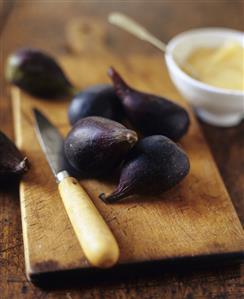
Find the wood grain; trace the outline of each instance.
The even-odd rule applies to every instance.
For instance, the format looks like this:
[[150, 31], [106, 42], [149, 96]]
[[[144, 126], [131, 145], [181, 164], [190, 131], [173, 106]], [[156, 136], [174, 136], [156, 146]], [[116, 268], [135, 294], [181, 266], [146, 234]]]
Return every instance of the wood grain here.
[[[100, 192], [110, 193], [115, 187], [114, 183], [94, 180], [82, 180], [82, 184], [109, 225], [117, 240], [121, 251], [119, 264], [127, 264], [174, 259], [215, 255], [242, 254], [244, 247], [243, 230], [218, 172], [215, 164], [194, 116], [192, 112], [176, 91], [170, 81], [161, 56], [133, 56], [127, 57], [127, 67], [119, 57], [100, 52], [98, 57], [93, 55], [80, 58], [62, 58], [61, 61], [67, 73], [73, 82], [83, 88], [92, 84], [108, 81], [106, 74], [106, 70], [109, 65], [115, 66], [132, 85], [139, 89], [160, 94], [175, 100], [186, 107], [191, 115], [191, 125], [188, 135], [182, 139], [181, 144], [190, 157], [191, 171], [188, 177], [178, 186], [166, 193], [154, 198], [135, 198], [113, 205], [105, 205], [98, 197]], [[38, 275], [45, 273], [77, 269], [86, 269], [90, 267], [84, 257], [68, 219], [58, 193], [56, 184], [35, 136], [33, 125], [32, 107], [37, 107], [65, 134], [69, 128], [66, 114], [68, 102], [48, 102], [32, 98], [16, 89], [13, 98], [17, 139], [17, 144], [30, 159], [32, 168], [21, 184], [21, 205], [27, 275], [31, 279], [38, 279]], [[96, 65], [96, 71], [92, 70], [92, 65]], [[82, 86], [79, 82], [82, 77]]]
[[[67, 51], [64, 34], [64, 28], [67, 21], [73, 17], [92, 16], [99, 19], [104, 18], [112, 10], [119, 10], [130, 15], [144, 24], [159, 37], [166, 41], [175, 34], [193, 27], [210, 26], [223, 26], [243, 30], [243, 1], [186, 1], [129, 2], [113, 1], [112, 7], [110, 1], [103, 1], [102, 6], [100, 1], [79, 2], [71, 0], [59, 6], [60, 10], [56, 11], [55, 1], [44, 2], [39, 0], [34, 2], [18, 0], [18, 5], [14, 9], [0, 37], [0, 128], [13, 137], [13, 133], [11, 107], [3, 74], [5, 60], [7, 55], [18, 47], [27, 46], [40, 47], [56, 55]], [[244, 269], [239, 265], [209, 267], [205, 270], [201, 269], [194, 269], [190, 266], [181, 268], [174, 271], [163, 270], [157, 275], [148, 277], [146, 271], [142, 271], [128, 280], [121, 278], [117, 283], [110, 280], [98, 283], [91, 282], [79, 287], [80, 283], [74, 288], [65, 288], [53, 290], [41, 290], [27, 281], [24, 272], [24, 264], [22, 236], [17, 186], [11, 186], [11, 191], [0, 191], [0, 293], [2, 299], [17, 298], [57, 298], [62, 299], [73, 298], [104, 298], [108, 299], [135, 298], [160, 298], [168, 299], [197, 298], [206, 299], [213, 298], [242, 299], [244, 291], [243, 281]], [[226, 129], [213, 127], [205, 124], [200, 124], [240, 219], [244, 224], [244, 175], [243, 171], [244, 143], [244, 122], [237, 127]], [[116, 28], [110, 28], [110, 35], [107, 41], [110, 47], [110, 52], [119, 53], [123, 58], [129, 53], [143, 53], [149, 55], [156, 52], [149, 46], [143, 44]]]

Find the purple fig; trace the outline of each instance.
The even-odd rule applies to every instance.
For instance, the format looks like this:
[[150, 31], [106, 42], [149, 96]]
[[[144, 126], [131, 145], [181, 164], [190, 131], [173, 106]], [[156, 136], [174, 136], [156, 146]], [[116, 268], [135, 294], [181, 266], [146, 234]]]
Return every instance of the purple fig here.
[[10, 180], [15, 179], [19, 179], [29, 168], [29, 164], [27, 158], [22, 155], [15, 145], [4, 133], [0, 131], [0, 183], [7, 182]]
[[66, 77], [62, 69], [54, 59], [48, 55], [38, 50], [34, 49], [21, 49], [16, 52], [9, 57], [7, 62], [6, 71], [6, 77], [9, 82], [17, 86], [33, 96], [45, 99], [63, 98], [74, 94], [74, 88]]
[[190, 123], [188, 114], [186, 110], [177, 104], [158, 96], [138, 91], [129, 86], [113, 68], [110, 68], [108, 73], [112, 80], [117, 94], [120, 98], [125, 111], [126, 116], [134, 127], [145, 136], [156, 135], [163, 135], [175, 141], [179, 140], [187, 131]]
[[79, 120], [85, 117], [90, 116], [99, 116], [111, 119], [118, 121], [122, 119], [122, 114], [123, 109], [119, 99], [115, 92], [115, 91], [112, 85], [104, 84], [95, 85], [88, 88], [75, 95], [69, 107], [68, 114], [71, 125], [73, 125]]
[[84, 176], [89, 177], [96, 177], [101, 176], [110, 172], [120, 165], [125, 158], [126, 155], [131, 148], [137, 141], [137, 134], [133, 131], [126, 128], [121, 124], [105, 118], [92, 116], [81, 119], [77, 122], [69, 133], [64, 143], [64, 148], [65, 154], [69, 163]]
[[190, 166], [188, 158], [184, 151], [168, 138], [160, 135], [153, 136], [150, 136], [140, 140], [132, 149], [122, 169], [120, 176], [119, 184], [114, 192], [107, 196], [103, 193], [99, 196], [105, 203], [112, 203], [122, 199], [131, 195], [141, 194], [142, 195], [157, 195], [171, 188], [177, 184], [188, 174]]

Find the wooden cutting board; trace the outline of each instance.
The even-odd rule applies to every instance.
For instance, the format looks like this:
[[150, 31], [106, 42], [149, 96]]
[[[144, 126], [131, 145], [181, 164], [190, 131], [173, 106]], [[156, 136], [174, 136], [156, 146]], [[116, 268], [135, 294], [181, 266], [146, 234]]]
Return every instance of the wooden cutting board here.
[[[85, 180], [81, 182], [104, 217], [117, 239], [121, 252], [119, 263], [114, 269], [115, 272], [121, 268], [131, 270], [134, 265], [141, 265], [147, 262], [186, 260], [214, 257], [242, 257], [244, 246], [243, 230], [209, 149], [204, 139], [193, 112], [177, 92], [169, 79], [162, 56], [131, 56], [117, 57], [104, 50], [99, 53], [88, 54], [77, 57], [63, 57], [59, 60], [73, 83], [82, 88], [98, 83], [109, 82], [106, 72], [109, 66], [113, 65], [131, 85], [139, 89], [168, 97], [186, 107], [191, 115], [191, 123], [190, 130], [180, 143], [189, 156], [191, 165], [190, 173], [183, 182], [171, 190], [157, 197], [150, 197], [132, 198], [113, 205], [105, 205], [97, 196], [102, 192], [110, 192], [116, 186], [111, 182], [92, 180]], [[26, 272], [29, 279], [35, 281], [48, 277], [55, 277], [55, 274], [78, 270], [78, 273], [92, 273], [93, 269], [87, 262], [76, 238], [65, 211], [57, 190], [57, 186], [43, 154], [37, 141], [33, 127], [32, 107], [38, 107], [65, 135], [69, 129], [67, 117], [68, 101], [48, 101], [35, 99], [21, 92], [17, 89], [13, 89], [13, 105], [17, 144], [28, 157], [31, 163], [31, 169], [22, 181], [20, 188], [20, 194], [26, 268]], [[101, 277], [105, 273], [101, 270]]]

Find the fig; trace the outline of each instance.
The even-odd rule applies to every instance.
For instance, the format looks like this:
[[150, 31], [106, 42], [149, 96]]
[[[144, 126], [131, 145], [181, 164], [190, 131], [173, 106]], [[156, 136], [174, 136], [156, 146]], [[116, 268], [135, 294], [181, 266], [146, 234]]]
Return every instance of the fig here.
[[25, 49], [21, 49], [9, 56], [6, 67], [6, 79], [11, 83], [17, 86], [26, 92], [36, 97], [47, 99], [63, 98], [74, 94], [74, 88], [66, 77], [63, 71], [55, 59], [44, 53], [36, 49]]
[[77, 122], [68, 134], [64, 143], [64, 149], [67, 159], [71, 166], [81, 173], [82, 176], [89, 177], [98, 177], [107, 174], [112, 171], [118, 166], [119, 166], [132, 146], [137, 142], [137, 133], [126, 128], [121, 124], [105, 118], [95, 116], [91, 116], [82, 119]]
[[163, 135], [175, 141], [179, 140], [187, 131], [190, 123], [189, 117], [187, 111], [179, 105], [159, 96], [141, 92], [130, 87], [113, 68], [110, 68], [108, 73], [112, 80], [117, 94], [120, 98], [125, 111], [126, 116], [131, 123], [143, 136], [158, 135]]
[[184, 151], [175, 143], [167, 137], [160, 135], [155, 135], [143, 138], [132, 148], [124, 165], [122, 168], [118, 186], [114, 192], [107, 196], [103, 193], [98, 197], [107, 203], [112, 203], [122, 199], [131, 195], [141, 194], [142, 195], [157, 195], [171, 188], [177, 184], [188, 174], [190, 166], [188, 157]]
[[123, 109], [119, 99], [115, 92], [115, 91], [112, 85], [104, 84], [95, 85], [88, 88], [77, 94], [73, 99], [69, 107], [68, 114], [69, 120], [71, 125], [73, 125], [80, 119], [90, 116], [99, 116], [119, 121], [122, 117], [122, 113]]
[[15, 145], [4, 133], [0, 131], [0, 182], [1, 184], [15, 179], [20, 179], [23, 174], [29, 169], [29, 164], [27, 158], [22, 155]]

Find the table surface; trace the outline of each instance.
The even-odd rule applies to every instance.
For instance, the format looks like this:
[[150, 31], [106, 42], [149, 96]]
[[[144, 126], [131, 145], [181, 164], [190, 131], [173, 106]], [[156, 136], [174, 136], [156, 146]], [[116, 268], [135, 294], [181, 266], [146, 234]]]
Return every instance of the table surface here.
[[[244, 30], [244, 1], [179, 1], [99, 1], [17, 0], [0, 0], [0, 129], [14, 139], [9, 88], [4, 80], [4, 65], [7, 55], [12, 51], [20, 47], [32, 46], [44, 49], [55, 55], [68, 53], [67, 45], [65, 41], [65, 26], [70, 19], [76, 17], [89, 16], [106, 20], [107, 13], [117, 10], [128, 14], [142, 23], [159, 37], [166, 42], [176, 34], [194, 27], [213, 26], [229, 27], [240, 30]], [[141, 274], [132, 279], [124, 279], [113, 281], [90, 282], [85, 284], [80, 283], [74, 286], [42, 290], [27, 281], [25, 276], [22, 235], [18, 193], [18, 186], [11, 186], [10, 190], [0, 191], [0, 298], [88, 298], [189, 298], [243, 298], [244, 290], [244, 264], [223, 265], [200, 268], [183, 268], [163, 270], [150, 277]], [[244, 223], [244, 121], [238, 127], [225, 129], [213, 127], [201, 123], [201, 127], [212, 152], [242, 224]], [[114, 52], [124, 56], [130, 53], [145, 53], [149, 55], [156, 52], [149, 45], [144, 44], [116, 28], [112, 28], [109, 45]]]

